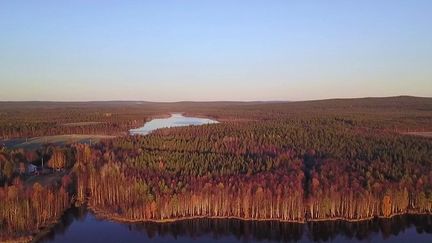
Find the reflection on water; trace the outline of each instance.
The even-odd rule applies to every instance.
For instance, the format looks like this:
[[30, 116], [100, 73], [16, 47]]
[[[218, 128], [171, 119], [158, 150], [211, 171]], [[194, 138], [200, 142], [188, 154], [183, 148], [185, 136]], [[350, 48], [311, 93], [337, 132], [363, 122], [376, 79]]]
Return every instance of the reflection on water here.
[[179, 113], [174, 113], [168, 118], [154, 119], [150, 121], [145, 123], [143, 127], [129, 130], [132, 135], [138, 134], [142, 135], [146, 135], [157, 129], [163, 128], [176, 127], [194, 125], [200, 125], [218, 123], [218, 121], [213, 120], [204, 118], [192, 117], [185, 117]]
[[187, 242], [194, 241], [217, 242], [275, 242], [298, 241], [302, 242], [319, 241], [344, 242], [370, 241], [375, 242], [387, 241], [396, 242], [432, 242], [432, 216], [420, 215], [399, 216], [389, 219], [377, 219], [369, 221], [350, 223], [339, 221], [316, 222], [307, 224], [287, 223], [281, 223], [273, 221], [248, 221], [225, 219], [203, 219], [187, 220], [170, 223], [151, 223], [125, 224], [104, 220], [99, 220], [90, 212], [83, 208], [72, 208], [66, 212], [59, 224], [54, 227], [50, 232], [38, 240], [42, 242], [141, 242], [145, 241], [160, 242]]

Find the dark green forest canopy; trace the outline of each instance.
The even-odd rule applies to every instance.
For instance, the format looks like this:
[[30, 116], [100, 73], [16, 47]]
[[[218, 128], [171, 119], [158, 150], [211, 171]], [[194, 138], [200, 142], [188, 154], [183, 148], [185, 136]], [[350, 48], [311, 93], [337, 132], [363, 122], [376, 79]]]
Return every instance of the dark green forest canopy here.
[[[314, 158], [318, 159], [361, 160], [369, 163], [376, 160], [390, 161], [397, 166], [408, 162], [426, 166], [432, 157], [432, 147], [431, 139], [388, 132], [377, 132], [373, 130], [358, 130], [353, 127], [348, 127], [339, 121], [325, 121], [304, 120], [302, 121], [260, 121], [246, 122], [239, 124], [221, 124], [198, 127], [180, 128], [175, 128], [157, 131], [149, 136], [137, 136], [116, 139], [111, 142], [113, 147], [120, 148], [130, 152], [139, 151], [138, 156], [128, 156], [124, 158], [137, 166], [136, 160], [151, 161], [157, 161], [151, 156], [168, 156], [165, 160], [169, 163], [167, 168], [174, 173], [195, 173], [199, 171], [218, 172], [218, 168], [224, 169], [226, 173], [239, 173], [246, 172], [248, 167], [254, 171], [267, 171], [272, 169], [280, 155], [288, 154], [293, 158], [303, 159], [309, 150], [314, 150]], [[176, 162], [175, 158], [182, 157], [182, 161], [194, 156], [203, 156], [186, 164]], [[144, 169], [152, 165], [144, 164]], [[213, 164], [204, 163], [211, 160]]]

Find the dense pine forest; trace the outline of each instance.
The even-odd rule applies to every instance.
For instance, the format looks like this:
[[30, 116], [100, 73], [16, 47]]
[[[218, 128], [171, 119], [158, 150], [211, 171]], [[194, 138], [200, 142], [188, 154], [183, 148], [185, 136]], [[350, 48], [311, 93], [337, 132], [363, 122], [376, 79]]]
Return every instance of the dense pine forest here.
[[[166, 221], [184, 218], [211, 217], [302, 222], [337, 219], [354, 221], [405, 214], [432, 214], [432, 138], [427, 136], [432, 130], [432, 99], [411, 97], [378, 98], [268, 103], [263, 102], [159, 103], [122, 102], [68, 103], [0, 103], [0, 136], [4, 140], [41, 136], [68, 134], [109, 134], [117, 137], [92, 144], [68, 144], [63, 146], [44, 144], [34, 150], [3, 146], [0, 152], [0, 239], [26, 236], [56, 221], [71, 204], [86, 205], [99, 215], [122, 221]], [[210, 117], [219, 120], [219, 124], [162, 129], [145, 136], [127, 135], [129, 129], [134, 128], [155, 117], [166, 117], [171, 112], [184, 112], [188, 115]], [[43, 168], [38, 175], [29, 174], [25, 171], [30, 163]]]

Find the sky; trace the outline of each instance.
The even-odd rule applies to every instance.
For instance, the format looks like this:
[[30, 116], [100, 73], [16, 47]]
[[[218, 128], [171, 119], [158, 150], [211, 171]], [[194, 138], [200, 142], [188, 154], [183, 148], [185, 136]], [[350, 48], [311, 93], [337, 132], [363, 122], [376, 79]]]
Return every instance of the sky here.
[[67, 101], [118, 100], [172, 101], [255, 100], [304, 100], [333, 98], [407, 95], [432, 97], [432, 1], [406, 0], [325, 0], [319, 1], [303, 0], [265, 1], [203, 0], [109, 1], [88, 0], [62, 1], [32, 0], [0, 1], [0, 100], [7, 101], [36, 100]]

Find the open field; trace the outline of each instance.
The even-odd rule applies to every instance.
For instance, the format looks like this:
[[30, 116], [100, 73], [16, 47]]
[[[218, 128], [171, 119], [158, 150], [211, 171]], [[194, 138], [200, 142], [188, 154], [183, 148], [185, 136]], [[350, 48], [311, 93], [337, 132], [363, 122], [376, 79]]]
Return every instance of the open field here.
[[116, 136], [106, 135], [99, 135], [73, 134], [71, 135], [63, 135], [45, 136], [37, 137], [26, 139], [21, 138], [1, 140], [0, 143], [6, 147], [11, 148], [22, 148], [31, 150], [32, 149], [36, 149], [45, 144], [63, 145], [67, 144], [78, 143], [86, 143], [86, 144], [99, 142], [102, 139], [106, 139], [113, 138]]
[[64, 126], [85, 126], [99, 124], [104, 122], [73, 122], [71, 123], [67, 123], [61, 124]]
[[403, 133], [405, 134], [418, 136], [427, 137], [432, 137], [432, 132], [405, 132], [407, 133]]
[[35, 175], [31, 176], [25, 180], [25, 185], [28, 186], [33, 186], [34, 183], [38, 183], [42, 185], [43, 186], [47, 186], [51, 185], [56, 181], [61, 181], [61, 178], [67, 174], [66, 172], [55, 172], [51, 173], [42, 175]]

